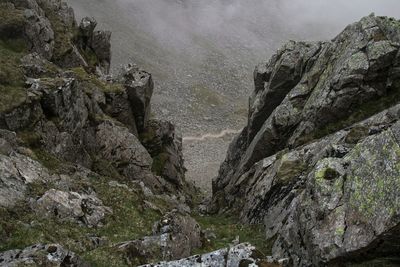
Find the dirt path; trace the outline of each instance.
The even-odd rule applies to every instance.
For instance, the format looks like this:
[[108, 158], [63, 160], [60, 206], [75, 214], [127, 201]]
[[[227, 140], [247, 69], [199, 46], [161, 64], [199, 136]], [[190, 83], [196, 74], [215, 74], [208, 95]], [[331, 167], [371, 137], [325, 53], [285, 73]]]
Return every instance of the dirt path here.
[[242, 130], [243, 129], [238, 130], [230, 129], [225, 129], [219, 133], [215, 134], [208, 133], [201, 136], [191, 136], [183, 137], [183, 142], [198, 141], [203, 141], [207, 139], [217, 139], [222, 138], [228, 135], [235, 134], [239, 134]]

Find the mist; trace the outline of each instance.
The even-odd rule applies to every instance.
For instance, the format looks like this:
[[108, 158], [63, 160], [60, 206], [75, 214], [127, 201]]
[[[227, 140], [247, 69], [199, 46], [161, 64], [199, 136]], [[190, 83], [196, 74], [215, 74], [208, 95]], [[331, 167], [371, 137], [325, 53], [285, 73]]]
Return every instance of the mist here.
[[[75, 6], [78, 16], [101, 13], [103, 7], [107, 13], [107, 5], [113, 6], [113, 11], [99, 21], [115, 32], [117, 39], [119, 34], [118, 24], [134, 27], [144, 32], [164, 49], [174, 50], [198, 57], [209, 53], [212, 48], [222, 50], [223, 54], [230, 56], [238, 50], [242, 53], [257, 54], [262, 57], [268, 56], [283, 42], [290, 39], [303, 40], [309, 40], [330, 39], [349, 24], [374, 11], [377, 15], [400, 16], [400, 2], [396, 0], [371, 1], [367, 0], [251, 0], [121, 0], [108, 1], [106, 0], [88, 1], [69, 0]], [[120, 63], [121, 59], [117, 57], [116, 63]]]

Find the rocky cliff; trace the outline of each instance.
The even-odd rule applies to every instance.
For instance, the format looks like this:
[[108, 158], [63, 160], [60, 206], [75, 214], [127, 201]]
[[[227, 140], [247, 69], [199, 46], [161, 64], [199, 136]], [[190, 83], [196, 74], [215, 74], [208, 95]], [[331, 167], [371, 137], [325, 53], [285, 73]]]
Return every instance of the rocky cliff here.
[[400, 75], [400, 22], [391, 18], [370, 15], [349, 26], [330, 42], [288, 42], [267, 62], [257, 66], [254, 73], [255, 89], [249, 101], [249, 112], [247, 125], [231, 144], [225, 161], [220, 168], [219, 175], [213, 182], [213, 200], [211, 211], [238, 214], [243, 222], [264, 224], [266, 242], [272, 243], [272, 256], [279, 258], [289, 257], [293, 266], [345, 265], [357, 261], [376, 261], [380, 264], [399, 263], [400, 193]]
[[[86, 17], [78, 24], [75, 20], [73, 10], [60, 0], [0, 0], [0, 266], [134, 266], [160, 261], [159, 266], [201, 265], [238, 266], [243, 263], [261, 263], [266, 261], [257, 248], [262, 248], [259, 228], [238, 224], [228, 217], [212, 217], [201, 214], [196, 206], [199, 202], [200, 191], [186, 181], [181, 138], [170, 122], [155, 119], [151, 112], [151, 102], [154, 86], [152, 75], [132, 64], [125, 65], [118, 74], [109, 74], [111, 55], [110, 32], [98, 30], [96, 19]], [[238, 242], [250, 241], [258, 247], [245, 243]], [[191, 257], [196, 252], [206, 254]]]
[[[193, 186], [186, 182], [181, 139], [171, 123], [151, 118], [150, 102], [154, 86], [151, 74], [133, 65], [128, 65], [117, 75], [108, 75], [111, 57], [110, 32], [97, 30], [94, 18], [84, 18], [78, 26], [75, 20], [73, 10], [59, 0], [12, 0], [0, 2], [0, 129], [0, 251], [10, 250], [0, 254], [0, 266], [20, 266], [26, 264], [53, 266], [86, 266], [85, 262], [75, 253], [84, 254], [89, 263], [108, 262], [117, 266], [125, 263], [125, 256], [133, 265], [159, 260], [170, 260], [191, 255], [191, 249], [201, 246], [199, 225], [189, 215], [195, 194]], [[161, 248], [157, 238], [176, 240], [180, 247], [169, 245]], [[151, 225], [160, 219], [164, 224], [151, 231]], [[108, 259], [113, 252], [117, 255], [115, 261]], [[172, 210], [169, 220], [161, 218]], [[147, 253], [147, 247], [151, 247], [156, 253]], [[130, 244], [122, 246], [121, 241]]]

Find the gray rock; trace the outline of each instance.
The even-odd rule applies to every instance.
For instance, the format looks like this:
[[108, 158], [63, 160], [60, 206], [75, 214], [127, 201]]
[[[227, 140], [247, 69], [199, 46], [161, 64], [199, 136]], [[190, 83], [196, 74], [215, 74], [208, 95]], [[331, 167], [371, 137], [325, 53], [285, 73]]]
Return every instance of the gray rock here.
[[105, 95], [105, 104], [103, 105], [103, 109], [105, 113], [114, 118], [128, 127], [133, 134], [137, 137], [139, 137], [135, 120], [134, 114], [129, 100], [126, 91], [119, 92], [107, 92]]
[[111, 122], [104, 122], [97, 127], [96, 134], [97, 153], [102, 158], [107, 160], [124, 176], [131, 180], [143, 181], [145, 185], [154, 191], [158, 192], [162, 191], [165, 183], [163, 180], [151, 173], [152, 158], [136, 137], [125, 127], [118, 126]]
[[97, 22], [94, 18], [86, 17], [81, 20], [79, 27], [80, 37], [78, 41], [80, 48], [84, 51], [90, 51], [96, 55], [98, 61], [97, 66], [99, 69], [100, 74], [108, 74], [110, 69], [111, 59], [111, 32], [107, 31], [95, 31], [97, 24]]
[[27, 21], [25, 28], [25, 35], [29, 43], [31, 52], [36, 52], [48, 60], [52, 58], [54, 50], [54, 32], [51, 26], [51, 24], [47, 17], [43, 16], [43, 11], [36, 5], [34, 5], [34, 9], [25, 9], [24, 15]]
[[130, 65], [125, 66], [121, 74], [121, 80], [124, 84], [127, 91], [128, 95], [135, 118], [136, 123], [138, 131], [141, 132], [147, 126], [147, 122], [150, 116], [151, 109], [150, 102], [153, 92], [154, 85], [151, 74], [148, 73], [138, 68], [137, 66], [128, 64]]
[[240, 214], [241, 221], [249, 223], [261, 223], [265, 225], [267, 242], [273, 242], [273, 258], [289, 258], [294, 266], [317, 266], [340, 263], [352, 260], [361, 261], [388, 255], [396, 256], [399, 244], [395, 237], [398, 232], [400, 208], [397, 193], [400, 184], [398, 171], [398, 122], [400, 118], [397, 93], [400, 87], [398, 71], [399, 38], [392, 34], [399, 32], [398, 22], [388, 18], [371, 15], [349, 26], [331, 42], [321, 43], [290, 42], [275, 54], [268, 63], [258, 66], [255, 71], [255, 90], [250, 100], [249, 122], [240, 135], [230, 145], [225, 162], [221, 166], [218, 177], [213, 181], [213, 202], [210, 209], [214, 212], [234, 212]]
[[185, 177], [186, 168], [184, 166], [184, 161], [182, 153], [182, 138], [176, 133], [174, 125], [169, 122], [164, 121], [150, 120], [147, 126], [141, 136], [141, 141], [146, 149], [147, 149], [153, 158], [154, 162], [153, 165], [153, 170], [158, 175], [164, 178], [168, 181], [176, 185], [178, 188], [182, 188], [186, 182]]
[[111, 209], [103, 205], [102, 201], [95, 196], [96, 195], [81, 194], [74, 192], [66, 192], [52, 189], [48, 191], [40, 198], [32, 204], [33, 209], [38, 214], [56, 218], [61, 221], [70, 221], [83, 224], [89, 227], [97, 227], [102, 225], [102, 222], [106, 215], [112, 213]]
[[58, 244], [37, 244], [21, 250], [13, 250], [2, 252], [0, 254], [0, 266], [7, 266], [11, 267], [22, 266], [52, 266], [59, 267], [63, 266], [76, 267], [85, 267], [90, 266], [86, 263], [78, 256], [74, 253], [64, 248]]
[[[148, 267], [152, 266], [157, 267], [176, 267], [180, 266], [191, 267], [189, 266], [198, 267], [204, 266], [217, 267], [229, 267], [252, 266], [270, 266], [266, 260], [262, 259], [259, 252], [255, 248], [255, 247], [247, 243], [243, 243], [232, 247], [218, 250], [207, 254], [199, 255], [192, 256], [188, 258], [175, 261], [166, 262], [162, 262], [154, 264], [142, 265]], [[273, 266], [282, 266], [280, 265], [270, 265]]]
[[36, 53], [32, 53], [25, 56], [21, 59], [21, 66], [23, 67], [25, 75], [28, 77], [33, 78], [38, 78], [46, 76], [49, 77], [54, 76], [57, 71], [58, 73], [58, 68], [53, 64], [35, 52]]
[[111, 60], [111, 32], [109, 31], [95, 31], [93, 34], [91, 43], [91, 47], [96, 55], [98, 60], [99, 60], [99, 64], [100, 72], [104, 74], [108, 74], [110, 70]]
[[35, 182], [47, 182], [53, 179], [46, 168], [36, 161], [27, 156], [12, 152], [10, 156], [0, 154], [0, 206], [9, 208], [14, 206], [17, 202], [25, 199], [26, 195], [27, 186]]
[[168, 213], [158, 222], [153, 227], [153, 236], [148, 236], [137, 240], [125, 242], [117, 245], [118, 249], [124, 253], [132, 261], [137, 260], [142, 264], [150, 262], [155, 259], [172, 260], [178, 259], [190, 256], [193, 249], [201, 247], [201, 229], [197, 222], [193, 218], [186, 214], [182, 214], [175, 211]]
[[[94, 29], [95, 29], [97, 25], [97, 21], [92, 17], [83, 17], [79, 25], [79, 28], [82, 38], [83, 45], [90, 45], [91, 40], [93, 36]], [[85, 49], [86, 49], [86, 47], [82, 47]]]

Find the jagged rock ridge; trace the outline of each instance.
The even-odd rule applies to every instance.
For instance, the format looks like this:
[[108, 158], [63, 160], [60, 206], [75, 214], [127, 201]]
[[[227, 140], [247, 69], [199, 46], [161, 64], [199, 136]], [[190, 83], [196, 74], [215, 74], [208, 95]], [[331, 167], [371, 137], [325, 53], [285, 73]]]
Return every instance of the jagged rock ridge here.
[[400, 187], [399, 150], [400, 141], [399, 137], [400, 65], [400, 22], [392, 18], [370, 15], [351, 25], [330, 42], [289, 42], [272, 57], [268, 63], [259, 64], [254, 73], [255, 89], [249, 103], [248, 123], [240, 135], [231, 143], [227, 156], [213, 185], [213, 212], [228, 212], [239, 213], [242, 222], [263, 223], [266, 231], [266, 241], [273, 242], [272, 253], [276, 258], [289, 257], [294, 266], [317, 266], [390, 257], [398, 260], [399, 242], [397, 237], [400, 225], [399, 191]]
[[[182, 154], [182, 140], [172, 123], [151, 118], [151, 101], [154, 83], [151, 74], [132, 64], [127, 65], [116, 75], [109, 74], [111, 55], [110, 32], [96, 30], [97, 21], [93, 18], [83, 18], [80, 24], [76, 23], [73, 10], [60, 0], [2, 0], [0, 4], [0, 239], [0, 266], [118, 266], [135, 266], [152, 262], [177, 260], [193, 255], [195, 249], [215, 250], [209, 238], [217, 239], [212, 230], [204, 231], [192, 216], [192, 210], [199, 194], [198, 190], [184, 179], [186, 170]], [[253, 255], [257, 250], [251, 245], [241, 245], [229, 252], [237, 266], [243, 261], [262, 262], [262, 254]], [[236, 235], [230, 240], [224, 237], [227, 246]], [[226, 248], [222, 253], [229, 255]]]

